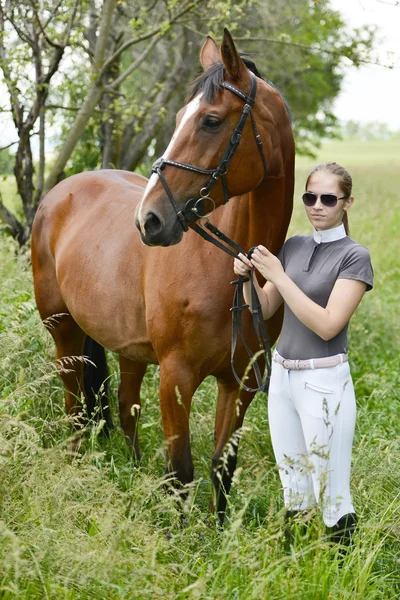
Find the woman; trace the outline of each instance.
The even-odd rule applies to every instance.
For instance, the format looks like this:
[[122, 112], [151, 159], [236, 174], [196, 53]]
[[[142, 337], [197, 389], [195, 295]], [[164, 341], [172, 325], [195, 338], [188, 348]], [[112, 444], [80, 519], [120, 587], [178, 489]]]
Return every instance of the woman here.
[[[284, 318], [282, 331], [273, 359], [269, 396], [269, 420], [273, 447], [280, 474], [288, 517], [308, 509], [317, 502], [321, 503], [325, 525], [329, 527], [333, 540], [346, 543], [350, 540], [356, 523], [356, 516], [350, 493], [351, 450], [356, 416], [355, 396], [347, 356], [347, 330], [349, 321], [364, 295], [373, 286], [373, 272], [368, 250], [348, 237], [347, 212], [353, 204], [351, 175], [337, 163], [326, 163], [316, 167], [308, 177], [303, 200], [308, 218], [314, 228], [313, 236], [294, 236], [286, 241], [277, 258], [261, 245], [257, 247], [249, 260], [243, 255], [233, 263], [236, 275], [245, 275], [251, 268], [255, 267], [268, 282], [261, 288], [255, 281], [265, 320], [269, 319], [284, 301]], [[249, 283], [245, 283], [245, 300], [251, 305]]]

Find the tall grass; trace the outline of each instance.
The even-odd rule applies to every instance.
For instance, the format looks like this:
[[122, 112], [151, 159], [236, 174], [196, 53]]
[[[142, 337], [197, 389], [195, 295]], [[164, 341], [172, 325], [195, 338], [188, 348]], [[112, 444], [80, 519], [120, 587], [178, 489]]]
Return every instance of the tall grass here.
[[[95, 425], [89, 432], [78, 457], [70, 454], [70, 427], [63, 408], [63, 390], [53, 365], [53, 345], [38, 316], [33, 299], [31, 275], [27, 259], [8, 237], [0, 237], [0, 520], [0, 593], [2, 598], [55, 599], [79, 600], [89, 598], [136, 599], [302, 599], [394, 599], [400, 597], [400, 427], [399, 423], [400, 333], [399, 313], [400, 199], [400, 170], [370, 159], [370, 149], [363, 164], [358, 153], [355, 162], [342, 160], [354, 175], [356, 202], [350, 213], [351, 236], [370, 248], [376, 277], [374, 290], [366, 295], [352, 322], [350, 334], [351, 362], [358, 402], [358, 416], [353, 458], [352, 489], [360, 524], [354, 549], [342, 560], [328, 544], [320, 517], [317, 513], [304, 540], [298, 539], [290, 552], [284, 550], [282, 497], [268, 430], [266, 397], [258, 394], [247, 413], [225, 529], [219, 528], [207, 510], [210, 493], [209, 468], [212, 451], [216, 388], [212, 378], [204, 382], [194, 398], [191, 423], [196, 479], [184, 504], [175, 494], [166, 492], [162, 475], [164, 451], [158, 401], [158, 368], [150, 368], [142, 388], [143, 416], [140, 431], [143, 460], [141, 466], [131, 464], [119, 427], [104, 441]], [[310, 231], [298, 201], [290, 233]], [[348, 146], [337, 144], [323, 150], [337, 161], [352, 157]], [[310, 163], [302, 159], [298, 166], [296, 194], [298, 198]], [[117, 371], [111, 377], [114, 418], [117, 422], [116, 407]]]

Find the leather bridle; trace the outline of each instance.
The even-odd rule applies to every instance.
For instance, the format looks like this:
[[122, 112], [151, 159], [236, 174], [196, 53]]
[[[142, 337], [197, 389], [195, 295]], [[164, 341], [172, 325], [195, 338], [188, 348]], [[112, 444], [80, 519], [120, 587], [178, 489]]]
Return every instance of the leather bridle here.
[[[250, 114], [253, 130], [264, 168], [264, 180], [268, 174], [268, 169], [261, 138], [258, 132], [252, 110], [254, 104], [257, 86], [256, 76], [250, 72], [251, 78], [251, 87], [248, 95], [228, 83], [223, 82], [221, 86], [238, 96], [245, 102], [242, 113], [219, 163], [215, 169], [206, 169], [193, 165], [166, 159], [162, 157], [156, 160], [152, 167], [152, 172], [157, 174], [172, 205], [182, 228], [186, 233], [191, 223], [191, 228], [205, 239], [233, 257], [238, 259], [240, 253], [246, 255], [245, 251], [216, 227], [209, 222], [207, 218], [215, 209], [215, 203], [209, 194], [217, 181], [221, 178], [224, 195], [224, 205], [230, 199], [226, 177], [230, 163], [240, 142], [242, 134], [248, 115]], [[271, 349], [261, 307], [253, 281], [254, 273], [252, 269], [248, 278], [239, 276], [238, 280], [230, 282], [236, 286], [232, 311], [232, 336], [231, 359], [232, 370], [236, 379], [245, 390], [250, 392], [263, 391], [268, 391], [271, 366]], [[180, 209], [168, 185], [162, 172], [167, 165], [192, 171], [204, 175], [211, 175], [207, 185], [200, 190], [199, 198], [192, 198], [187, 201], [182, 209]], [[243, 288], [243, 283], [250, 280], [251, 284], [252, 309], [253, 325], [258, 339], [259, 351], [254, 354], [244, 339], [242, 327], [242, 319], [243, 311], [249, 307], [244, 301]], [[236, 372], [234, 365], [234, 356], [238, 338], [242, 339], [245, 348], [250, 358], [250, 364], [254, 371], [258, 387], [254, 388], [247, 387]], [[266, 375], [264, 380], [258, 361], [260, 353], [264, 358]], [[206, 201], [210, 201], [213, 207], [210, 213], [205, 214], [204, 208]], [[194, 222], [198, 219], [206, 221], [201, 225]], [[250, 258], [254, 247], [246, 254]]]

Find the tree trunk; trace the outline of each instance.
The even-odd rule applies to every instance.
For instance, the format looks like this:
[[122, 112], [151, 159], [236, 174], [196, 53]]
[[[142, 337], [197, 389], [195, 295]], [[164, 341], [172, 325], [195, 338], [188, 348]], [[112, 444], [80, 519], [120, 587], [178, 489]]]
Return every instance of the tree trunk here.
[[19, 242], [20, 246], [25, 244], [29, 238], [30, 232], [30, 228], [24, 227], [22, 223], [5, 207], [2, 201], [2, 197], [0, 193], [0, 221], [6, 224], [8, 230], [11, 235]]
[[[106, 120], [102, 124], [101, 130], [102, 138], [102, 169], [116, 168], [120, 168], [121, 140], [121, 133], [118, 124], [119, 117], [118, 113], [115, 109], [114, 103], [116, 98], [115, 94], [105, 92], [101, 99], [101, 112], [107, 116]], [[112, 82], [116, 80], [120, 73], [119, 58], [117, 63], [111, 67], [105, 75], [105, 84], [112, 86]]]
[[95, 108], [100, 99], [103, 90], [102, 79], [99, 74], [104, 63], [107, 43], [112, 23], [113, 15], [116, 5], [116, 0], [105, 0], [102, 15], [100, 29], [97, 39], [94, 58], [94, 71], [95, 79], [79, 111], [53, 166], [44, 186], [44, 193], [50, 190], [56, 184], [64, 169]]

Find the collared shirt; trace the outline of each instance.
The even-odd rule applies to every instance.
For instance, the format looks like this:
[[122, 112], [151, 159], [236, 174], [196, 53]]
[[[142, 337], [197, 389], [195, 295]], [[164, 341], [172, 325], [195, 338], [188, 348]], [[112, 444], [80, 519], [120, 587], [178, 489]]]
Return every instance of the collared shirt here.
[[326, 230], [319, 230], [313, 229], [313, 237], [314, 241], [318, 244], [325, 243], [338, 240], [342, 238], [346, 237], [346, 233], [345, 228], [343, 222], [339, 226]]
[[[362, 281], [367, 284], [367, 291], [373, 288], [373, 271], [369, 251], [365, 247], [358, 244], [346, 235], [343, 224], [330, 230], [314, 231], [313, 236], [295, 236], [287, 240], [280, 252], [279, 257], [286, 273], [303, 292], [313, 301], [325, 308], [337, 279], [352, 279]], [[341, 353], [348, 353], [347, 336], [348, 322], [339, 334], [329, 341], [325, 341], [299, 321], [285, 302], [282, 332], [278, 342], [277, 349], [280, 355], [288, 359], [306, 359], [332, 356]]]

